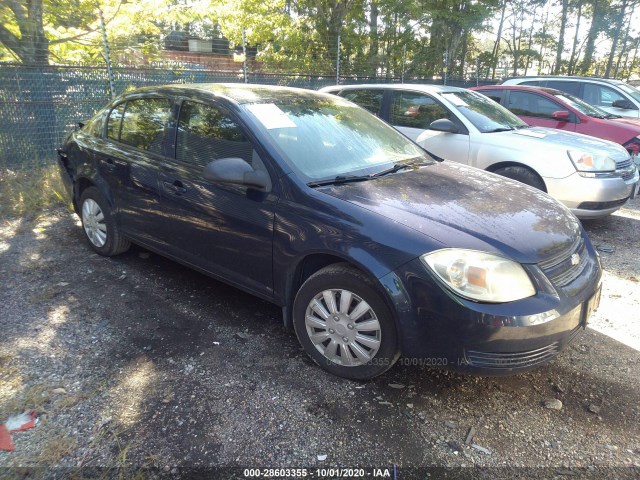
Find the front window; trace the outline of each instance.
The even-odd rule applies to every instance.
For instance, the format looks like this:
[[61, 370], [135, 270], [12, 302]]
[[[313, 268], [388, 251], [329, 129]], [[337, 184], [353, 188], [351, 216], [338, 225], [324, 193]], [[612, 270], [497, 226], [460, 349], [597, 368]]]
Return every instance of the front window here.
[[178, 126], [177, 141], [177, 159], [181, 161], [203, 165], [217, 159], [232, 157], [241, 158], [251, 164], [253, 155], [253, 147], [245, 137], [239, 125], [227, 114], [217, 107], [189, 101], [184, 101], [181, 107]]
[[338, 97], [329, 99], [301, 96], [271, 103], [243, 105], [244, 110], [255, 118], [264, 135], [272, 141], [293, 170], [301, 176], [304, 181], [311, 182], [332, 179], [339, 176], [375, 174], [397, 163], [419, 158], [424, 161], [431, 160], [423, 150], [391, 127], [364, 110]]
[[411, 92], [395, 91], [391, 111], [391, 123], [395, 126], [423, 129], [428, 129], [431, 123], [436, 120], [444, 118], [454, 120], [449, 111], [438, 102], [426, 94]]
[[456, 91], [452, 92], [441, 93], [442, 97], [446, 99], [482, 133], [495, 132], [527, 127], [528, 125], [508, 110], [485, 96], [471, 91]]
[[609, 114], [603, 110], [597, 107], [589, 105], [580, 99], [572, 95], [565, 93], [556, 93], [558, 94], [553, 94], [555, 97], [564, 102], [573, 108], [588, 116], [599, 118], [606, 118]]
[[635, 100], [640, 103], [640, 90], [630, 85], [626, 84], [618, 84], [617, 86], [624, 92], [630, 96]]

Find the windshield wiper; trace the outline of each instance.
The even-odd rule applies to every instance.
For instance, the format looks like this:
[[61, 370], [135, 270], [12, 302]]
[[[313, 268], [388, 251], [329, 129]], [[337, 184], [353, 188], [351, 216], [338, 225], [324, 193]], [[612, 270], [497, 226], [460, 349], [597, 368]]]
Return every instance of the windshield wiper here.
[[515, 129], [512, 127], [500, 127], [493, 129], [486, 132], [484, 133], [494, 133], [498, 132], [511, 131]]
[[622, 118], [622, 116], [621, 115], [611, 114], [606, 114], [608, 115], [604, 116], [605, 119], [609, 119]]
[[426, 165], [429, 163], [421, 162], [419, 163], [399, 163], [395, 164], [390, 168], [383, 170], [379, 172], [367, 175], [339, 175], [331, 179], [310, 182], [306, 184], [311, 187], [315, 187], [327, 185], [333, 185], [370, 180], [376, 178], [403, 170], [403, 169], [412, 168], [416, 166]]
[[373, 177], [369, 175], [350, 175], [346, 176], [342, 175], [338, 175], [332, 179], [328, 179], [324, 180], [310, 182], [306, 184], [311, 187], [315, 187], [327, 185], [334, 185], [368, 180]]

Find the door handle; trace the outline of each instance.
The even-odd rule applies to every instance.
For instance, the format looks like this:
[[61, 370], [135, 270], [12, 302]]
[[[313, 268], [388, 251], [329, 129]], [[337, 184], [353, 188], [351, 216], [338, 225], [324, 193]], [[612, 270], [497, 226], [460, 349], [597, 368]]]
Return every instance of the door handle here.
[[105, 168], [110, 171], [114, 171], [116, 167], [116, 165], [113, 159], [109, 158], [108, 157], [105, 161]]
[[172, 183], [171, 183], [167, 181], [163, 181], [163, 187], [168, 191], [178, 195], [186, 194], [187, 190], [184, 186], [180, 180], [176, 180]]

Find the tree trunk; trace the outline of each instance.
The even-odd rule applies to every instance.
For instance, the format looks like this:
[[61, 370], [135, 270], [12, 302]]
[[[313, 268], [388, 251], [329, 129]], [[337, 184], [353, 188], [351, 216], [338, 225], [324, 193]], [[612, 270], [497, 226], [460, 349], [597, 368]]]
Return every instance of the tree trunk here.
[[567, 20], [568, 0], [562, 0], [562, 12], [560, 29], [557, 48], [556, 55], [556, 59], [555, 63], [554, 74], [558, 75], [561, 71], [561, 65], [562, 55], [564, 48], [564, 38]]
[[506, 0], [503, 0], [503, 3], [501, 12], [501, 16], [498, 30], [492, 53], [492, 59], [493, 63], [492, 68], [492, 74], [491, 78], [495, 79], [496, 70], [498, 61], [498, 57], [503, 28], [507, 2]]
[[601, 21], [600, 17], [602, 16], [601, 7], [602, 6], [599, 0], [593, 0], [593, 10], [591, 23], [587, 37], [585, 48], [585, 53], [582, 61], [578, 69], [578, 73], [586, 74], [589, 70], [593, 61], [593, 57], [595, 50], [595, 43], [601, 28]]
[[370, 51], [370, 60], [369, 60], [371, 71], [371, 76], [375, 77], [377, 74], [378, 62], [379, 44], [378, 23], [379, 9], [376, 0], [371, 0], [370, 5], [371, 10], [369, 27], [370, 27], [371, 46]]
[[49, 65], [49, 42], [44, 32], [43, 19], [43, 0], [29, 0], [22, 2], [15, 0], [6, 0], [6, 3], [13, 13], [20, 32], [19, 37], [0, 23], [0, 42], [16, 56], [24, 65], [35, 66]]
[[634, 4], [630, 13], [627, 17], [628, 19], [627, 24], [624, 35], [622, 47], [615, 66], [614, 78], [617, 78], [620, 66], [621, 61], [623, 57], [627, 51], [627, 45], [628, 43], [631, 19], [633, 16], [635, 9], [635, 4]]
[[622, 27], [625, 16], [626, 9], [627, 5], [627, 0], [624, 0], [619, 14], [616, 19], [616, 23], [614, 27], [614, 34], [612, 40], [612, 45], [611, 49], [605, 70], [604, 77], [606, 78], [610, 78], [612, 68], [620, 36], [620, 31]]
[[574, 73], [576, 61], [576, 54], [579, 34], [582, 12], [582, 0], [579, 0], [578, 3], [577, 15], [576, 28], [574, 37], [573, 42], [571, 55], [569, 63], [568, 71], [568, 75], [573, 75]]

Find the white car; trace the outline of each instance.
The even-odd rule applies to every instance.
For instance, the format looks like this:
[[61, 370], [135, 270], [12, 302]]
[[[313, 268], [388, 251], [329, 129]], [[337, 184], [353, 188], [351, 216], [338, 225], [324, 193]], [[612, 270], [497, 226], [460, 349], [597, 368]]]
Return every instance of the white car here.
[[628, 152], [621, 146], [612, 142], [584, 135], [528, 125], [502, 106], [482, 95], [462, 88], [430, 85], [377, 85], [326, 86], [321, 91], [336, 94], [356, 103], [385, 120], [431, 153], [442, 158], [466, 164], [508, 177], [542, 190], [566, 205], [580, 218], [596, 218], [613, 213], [637, 193], [638, 171]]
[[514, 85], [533, 86], [554, 88], [571, 94], [581, 99], [590, 105], [596, 106], [614, 116], [618, 116], [636, 118], [640, 118], [640, 90], [620, 80], [589, 77], [543, 76], [537, 77], [517, 77], [508, 79], [501, 83], [505, 85]]

